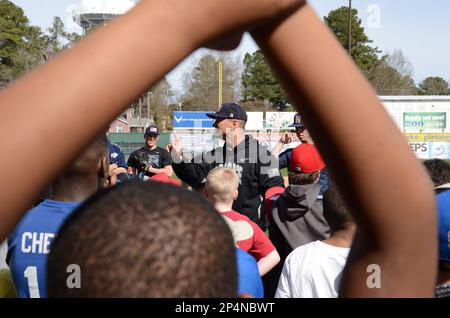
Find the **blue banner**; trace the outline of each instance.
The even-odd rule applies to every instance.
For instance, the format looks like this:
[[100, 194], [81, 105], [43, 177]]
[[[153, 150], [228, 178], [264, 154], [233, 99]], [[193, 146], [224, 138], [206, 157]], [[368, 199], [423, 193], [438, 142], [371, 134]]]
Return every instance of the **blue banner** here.
[[191, 111], [193, 112], [174, 111], [173, 114], [173, 128], [178, 129], [204, 129], [213, 128], [214, 119], [207, 117], [206, 114], [208, 112], [199, 112]]

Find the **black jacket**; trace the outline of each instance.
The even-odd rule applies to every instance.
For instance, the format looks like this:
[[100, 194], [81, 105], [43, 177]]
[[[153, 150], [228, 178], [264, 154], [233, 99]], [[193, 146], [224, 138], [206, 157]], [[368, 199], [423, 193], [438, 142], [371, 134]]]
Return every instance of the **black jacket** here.
[[285, 186], [278, 167], [278, 162], [265, 147], [259, 144], [258, 141], [247, 135], [244, 141], [240, 144], [233, 148], [229, 147], [226, 143], [223, 147], [216, 148], [209, 152], [206, 152], [192, 159], [190, 162], [172, 163], [173, 168], [177, 176], [186, 183], [194, 187], [198, 187], [205, 182], [207, 174], [213, 169], [218, 166], [225, 166], [233, 168], [239, 176], [240, 183], [238, 188], [239, 194], [237, 199], [233, 205], [233, 209], [238, 212], [245, 215], [264, 229], [265, 227], [265, 215], [262, 203], [265, 193], [270, 188], [276, 186]]

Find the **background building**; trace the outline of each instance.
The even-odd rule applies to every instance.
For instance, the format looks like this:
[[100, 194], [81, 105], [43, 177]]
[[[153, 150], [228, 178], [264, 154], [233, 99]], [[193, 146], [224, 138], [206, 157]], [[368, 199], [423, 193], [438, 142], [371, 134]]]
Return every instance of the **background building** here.
[[136, 4], [130, 0], [82, 0], [78, 6], [74, 10], [72, 14], [74, 21], [82, 27], [85, 33], [86, 33], [93, 28], [104, 25], [117, 16], [125, 13], [132, 8]]

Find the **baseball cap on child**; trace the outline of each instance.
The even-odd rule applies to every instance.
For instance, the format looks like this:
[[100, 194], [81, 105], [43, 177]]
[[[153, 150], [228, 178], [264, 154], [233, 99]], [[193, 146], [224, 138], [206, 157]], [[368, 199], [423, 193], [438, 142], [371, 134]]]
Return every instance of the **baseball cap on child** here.
[[321, 170], [326, 166], [314, 144], [301, 144], [292, 150], [291, 158], [290, 163], [290, 171], [300, 173], [309, 173], [316, 172]]
[[165, 183], [170, 184], [177, 186], [181, 186], [181, 182], [179, 180], [171, 178], [164, 173], [158, 173], [149, 178], [149, 180]]
[[295, 128], [299, 127], [300, 128], [305, 126], [302, 120], [301, 115], [297, 113], [296, 115], [295, 113], [294, 120], [293, 124], [292, 124], [287, 127], [297, 127]]

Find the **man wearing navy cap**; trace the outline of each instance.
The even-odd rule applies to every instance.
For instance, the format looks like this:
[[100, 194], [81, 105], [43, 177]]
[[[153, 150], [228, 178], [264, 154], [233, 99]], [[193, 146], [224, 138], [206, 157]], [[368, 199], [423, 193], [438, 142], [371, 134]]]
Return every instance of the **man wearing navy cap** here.
[[[278, 156], [280, 169], [288, 167], [289, 169], [292, 153], [293, 148], [288, 149], [280, 154], [279, 154], [284, 145], [291, 143], [293, 139], [292, 133], [285, 133], [280, 139], [278, 143], [273, 147], [272, 152], [273, 156]], [[302, 144], [296, 147], [300, 147], [304, 144], [309, 144], [314, 145], [314, 141], [305, 126], [302, 120], [301, 115], [297, 113], [294, 117], [294, 122], [289, 127], [295, 127], [295, 133]], [[322, 187], [320, 193], [321, 196], [325, 192], [328, 187], [328, 172], [326, 167], [321, 171], [319, 183], [320, 183]]]
[[146, 142], [145, 146], [131, 153], [128, 162], [128, 166], [130, 167], [133, 174], [144, 174], [150, 177], [160, 173], [166, 173], [170, 178], [173, 172], [171, 165], [172, 162], [169, 153], [164, 149], [157, 146], [157, 142], [159, 137], [159, 131], [157, 126], [150, 126], [145, 129], [144, 138]]
[[233, 210], [245, 215], [264, 229], [266, 227], [264, 207], [261, 203], [267, 190], [272, 187], [280, 186], [284, 187], [284, 182], [280, 174], [277, 161], [266, 148], [250, 136], [245, 134], [245, 127], [247, 119], [246, 111], [240, 105], [233, 103], [225, 103], [218, 112], [207, 114], [208, 117], [215, 119], [214, 126], [221, 133], [221, 137], [225, 140], [225, 144], [210, 151], [202, 154], [189, 161], [182, 157], [182, 146], [177, 138], [168, 147], [174, 161], [173, 168], [178, 177], [186, 183], [194, 187], [198, 187], [204, 182], [209, 171], [218, 166], [232, 167], [238, 175], [239, 179], [238, 198], [234, 201]]

